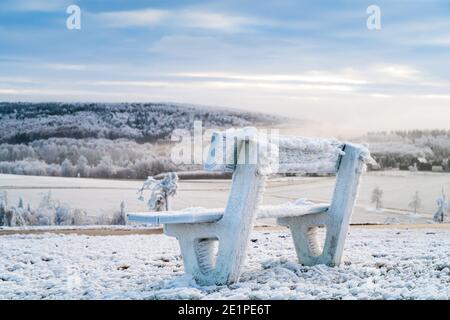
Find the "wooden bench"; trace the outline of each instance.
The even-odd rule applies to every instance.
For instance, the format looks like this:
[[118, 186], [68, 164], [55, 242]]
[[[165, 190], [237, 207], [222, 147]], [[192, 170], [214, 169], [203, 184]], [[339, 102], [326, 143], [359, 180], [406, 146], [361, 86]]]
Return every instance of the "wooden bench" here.
[[[256, 217], [266, 218], [271, 217], [277, 218], [277, 222], [290, 228], [298, 257], [300, 262], [307, 265], [320, 264], [336, 265], [340, 263], [344, 244], [352, 211], [356, 198], [360, 177], [365, 162], [370, 156], [364, 147], [341, 143], [335, 140], [301, 138], [297, 137], [281, 137], [274, 142], [266, 137], [259, 137], [253, 127], [234, 131], [220, 132], [213, 134], [205, 169], [213, 171], [233, 171], [233, 176], [227, 203], [225, 208], [211, 209], [196, 208], [160, 213], [128, 213], [128, 221], [133, 222], [156, 224], [163, 224], [165, 234], [178, 238], [186, 273], [191, 274], [200, 284], [228, 284], [238, 281], [245, 260], [250, 234]], [[280, 172], [321, 173], [338, 173], [331, 204], [315, 204], [301, 201], [275, 206], [260, 206], [267, 174]], [[327, 227], [323, 250], [319, 246], [317, 231], [319, 227]]]

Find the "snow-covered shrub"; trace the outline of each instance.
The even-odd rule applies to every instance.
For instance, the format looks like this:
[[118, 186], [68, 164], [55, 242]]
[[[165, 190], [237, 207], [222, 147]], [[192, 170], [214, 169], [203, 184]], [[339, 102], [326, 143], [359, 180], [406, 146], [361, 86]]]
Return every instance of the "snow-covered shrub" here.
[[60, 204], [56, 206], [55, 211], [55, 221], [54, 221], [56, 225], [73, 225], [73, 219], [71, 211], [69, 205], [65, 204]]
[[15, 227], [21, 226], [25, 226], [26, 225], [26, 221], [25, 218], [26, 214], [24, 210], [19, 208], [13, 208], [9, 210], [10, 216], [9, 218], [8, 216], [8, 226]]
[[125, 225], [126, 223], [126, 219], [125, 204], [123, 200], [120, 205], [120, 210], [114, 213], [110, 224], [115, 225]]
[[87, 219], [87, 213], [84, 211], [80, 209], [74, 209], [72, 215], [72, 224], [75, 225], [80, 225], [87, 224], [88, 220]]
[[7, 192], [5, 191], [1, 192], [0, 193], [0, 226], [2, 226], [6, 225], [6, 219], [7, 201]]
[[5, 218], [6, 210], [0, 203], [0, 226], [4, 226], [5, 224]]
[[87, 216], [86, 211], [76, 208], [72, 208], [67, 204], [54, 201], [50, 191], [43, 196], [37, 208], [32, 208], [29, 203], [26, 207], [21, 197], [17, 207], [7, 205], [7, 192], [0, 192], [0, 226], [10, 226], [14, 227], [25, 226], [45, 226], [58, 225], [62, 226], [77, 225], [125, 225], [125, 202], [120, 203], [120, 209], [112, 215], [106, 213], [100, 216]]
[[169, 210], [169, 198], [175, 195], [177, 190], [178, 184], [178, 175], [174, 172], [170, 172], [165, 175], [163, 179], [157, 180], [150, 176], [147, 179], [143, 184], [143, 185], [138, 191], [139, 196], [139, 200], [143, 201], [144, 199], [143, 194], [145, 190], [150, 190], [150, 196], [148, 200], [147, 205], [150, 210], [158, 211]]
[[438, 208], [433, 217], [433, 221], [441, 223], [445, 222], [447, 215], [448, 217], [449, 209], [449, 204], [446, 200], [444, 190], [442, 190], [442, 196], [440, 197], [436, 200]]
[[384, 220], [384, 224], [388, 225], [399, 224], [400, 224], [400, 220], [398, 218], [394, 217], [388, 217]]

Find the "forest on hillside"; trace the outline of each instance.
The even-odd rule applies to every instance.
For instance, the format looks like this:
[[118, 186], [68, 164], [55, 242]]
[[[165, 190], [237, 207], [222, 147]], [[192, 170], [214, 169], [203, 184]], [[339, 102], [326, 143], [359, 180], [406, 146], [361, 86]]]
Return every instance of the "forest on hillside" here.
[[380, 132], [372, 132], [359, 139], [369, 144], [370, 151], [375, 159], [382, 168], [402, 168], [407, 169], [411, 166], [418, 166], [430, 171], [433, 166], [441, 166], [443, 170], [450, 171], [450, 130], [435, 130], [419, 130]]
[[100, 104], [96, 103], [0, 103], [0, 173], [32, 175], [129, 179], [141, 179], [167, 171], [191, 169], [187, 166], [183, 167], [175, 166], [170, 159], [170, 150], [168, 146], [172, 132], [176, 129], [193, 130], [194, 121], [202, 121], [203, 129], [251, 126], [266, 126], [275, 125], [282, 120], [278, 117], [264, 114], [243, 112], [225, 109], [189, 106], [175, 104], [143, 103]]

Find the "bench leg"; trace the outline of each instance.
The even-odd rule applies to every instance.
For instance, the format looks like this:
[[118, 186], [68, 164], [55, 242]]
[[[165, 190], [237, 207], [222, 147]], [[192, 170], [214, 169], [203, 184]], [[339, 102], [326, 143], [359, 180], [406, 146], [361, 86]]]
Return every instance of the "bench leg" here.
[[199, 267], [194, 244], [194, 239], [193, 239], [182, 238], [178, 240], [183, 261], [185, 272], [189, 274], [199, 274], [200, 272], [200, 267]]
[[327, 217], [325, 212], [320, 214], [291, 217], [277, 218], [277, 223], [289, 227], [293, 240], [299, 262], [305, 265], [309, 266], [326, 263], [324, 257], [325, 248], [322, 250], [318, 236], [319, 226], [326, 226]]
[[182, 224], [171, 224], [164, 226], [164, 233], [167, 235], [176, 237], [179, 243], [181, 254], [182, 255], [185, 273], [192, 275], [197, 282], [205, 285], [212, 284], [212, 280], [215, 263], [215, 242], [217, 242], [217, 229], [216, 224], [207, 223], [205, 224], [194, 224], [190, 225]]

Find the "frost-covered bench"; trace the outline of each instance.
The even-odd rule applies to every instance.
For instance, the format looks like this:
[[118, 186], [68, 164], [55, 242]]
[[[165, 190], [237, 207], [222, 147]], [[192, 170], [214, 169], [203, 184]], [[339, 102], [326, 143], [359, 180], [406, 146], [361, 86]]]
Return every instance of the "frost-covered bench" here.
[[[245, 258], [251, 230], [256, 217], [264, 218], [275, 217], [279, 224], [287, 226], [291, 229], [298, 257], [301, 263], [309, 265], [320, 263], [335, 265], [340, 263], [350, 218], [356, 197], [360, 175], [363, 169], [364, 161], [370, 157], [366, 148], [331, 140], [302, 138], [298, 137], [280, 137], [274, 140], [257, 134], [253, 127], [237, 130], [217, 133], [213, 134], [205, 169], [213, 171], [232, 171], [233, 175], [231, 188], [225, 208], [212, 209], [192, 208], [181, 211], [175, 211], [160, 213], [128, 213], [128, 221], [164, 225], [164, 234], [178, 238], [186, 272], [202, 284], [224, 284], [236, 282], [239, 278]], [[274, 206], [259, 206], [264, 191], [266, 175], [276, 173], [337, 173], [337, 180], [331, 205], [300, 201]], [[324, 247], [321, 253], [317, 239], [317, 229], [321, 226], [327, 227]]]

